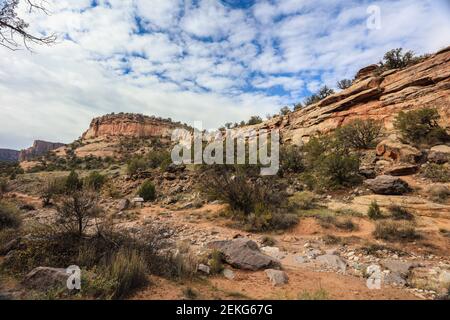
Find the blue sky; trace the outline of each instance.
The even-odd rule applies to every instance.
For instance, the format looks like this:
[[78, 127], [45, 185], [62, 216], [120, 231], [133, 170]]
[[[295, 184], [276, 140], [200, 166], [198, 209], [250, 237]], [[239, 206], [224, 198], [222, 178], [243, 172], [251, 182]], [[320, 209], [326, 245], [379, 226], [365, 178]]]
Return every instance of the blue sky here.
[[[52, 15], [30, 14], [22, 7], [22, 13], [30, 23], [32, 32], [43, 33], [56, 32], [59, 36], [58, 44], [50, 47], [38, 47], [33, 54], [27, 51], [11, 52], [0, 47], [0, 148], [25, 148], [35, 139], [70, 142], [78, 137], [87, 127], [92, 117], [112, 112], [135, 112], [166, 117], [190, 123], [200, 119], [208, 129], [217, 127], [225, 123], [243, 120], [254, 114], [262, 116], [276, 112], [284, 105], [291, 105], [302, 100], [325, 84], [332, 87], [342, 78], [352, 78], [359, 68], [378, 62], [387, 50], [397, 47], [411, 49], [418, 53], [433, 52], [450, 44], [450, 8], [447, 0], [389, 0], [376, 1], [354, 0], [149, 0], [49, 0]], [[381, 29], [367, 29], [368, 6], [377, 5], [381, 11]]]

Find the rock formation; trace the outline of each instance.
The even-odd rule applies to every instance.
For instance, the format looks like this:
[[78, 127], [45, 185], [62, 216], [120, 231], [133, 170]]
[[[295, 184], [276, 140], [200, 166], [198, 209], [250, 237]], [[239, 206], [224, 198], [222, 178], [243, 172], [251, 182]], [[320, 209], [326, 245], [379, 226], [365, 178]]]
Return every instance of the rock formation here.
[[142, 138], [149, 137], [170, 137], [173, 129], [184, 127], [186, 126], [179, 123], [174, 123], [169, 119], [165, 119], [138, 114], [122, 113], [117, 114], [111, 114], [93, 119], [88, 130], [81, 136], [85, 140], [92, 139], [104, 136], [126, 136]]
[[0, 149], [0, 161], [13, 162], [17, 162], [19, 158], [19, 151], [15, 150], [7, 149]]
[[394, 133], [393, 122], [399, 111], [407, 111], [427, 107], [432, 107], [437, 109], [441, 116], [441, 126], [450, 130], [450, 46], [416, 64], [405, 69], [391, 70], [381, 73], [375, 65], [365, 68], [360, 71], [351, 87], [328, 97], [317, 103], [301, 109], [283, 117], [277, 117], [264, 123], [258, 127], [271, 128], [279, 128], [284, 141], [300, 144], [308, 140], [310, 136], [331, 131], [344, 124], [356, 119], [373, 119], [381, 121], [384, 125], [386, 133]]
[[43, 155], [50, 151], [51, 151], [64, 146], [66, 144], [49, 142], [39, 140], [35, 140], [37, 141], [34, 141], [33, 146], [27, 149], [20, 151], [19, 156], [19, 161], [25, 161], [32, 160], [32, 159]]

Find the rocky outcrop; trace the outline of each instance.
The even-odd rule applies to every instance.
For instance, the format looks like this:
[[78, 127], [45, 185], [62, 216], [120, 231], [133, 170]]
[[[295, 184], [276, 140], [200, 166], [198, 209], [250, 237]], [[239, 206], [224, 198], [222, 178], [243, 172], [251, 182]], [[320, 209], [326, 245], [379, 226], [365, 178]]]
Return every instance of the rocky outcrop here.
[[22, 282], [23, 285], [28, 288], [45, 291], [46, 290], [54, 288], [62, 289], [66, 287], [67, 280], [69, 276], [65, 269], [58, 268], [42, 267], [37, 267], [28, 273], [24, 278]]
[[15, 150], [7, 149], [0, 149], [0, 161], [11, 162], [17, 162], [19, 158], [19, 151]]
[[408, 184], [404, 181], [402, 179], [391, 176], [386, 175], [382, 175], [375, 178], [376, 179], [371, 179], [364, 181], [364, 184], [372, 191], [376, 194], [385, 195], [401, 195], [410, 192], [411, 190]]
[[92, 120], [89, 128], [82, 136], [84, 140], [107, 136], [124, 136], [141, 138], [152, 137], [170, 137], [174, 129], [183, 127], [186, 128], [188, 127], [178, 122], [177, 123], [173, 122], [169, 119], [165, 119], [147, 116], [140, 114], [121, 113], [117, 114], [109, 114]]
[[34, 141], [33, 146], [27, 149], [20, 151], [19, 156], [19, 161], [28, 161], [33, 159], [44, 155], [50, 151], [57, 149], [64, 146], [66, 144], [49, 142], [39, 140], [35, 140], [37, 141]]
[[327, 133], [355, 119], [373, 119], [383, 122], [385, 133], [391, 134], [395, 132], [393, 124], [396, 116], [400, 111], [407, 111], [427, 107], [432, 107], [437, 109], [441, 116], [441, 126], [450, 130], [450, 61], [450, 46], [417, 64], [404, 69], [392, 70], [379, 74], [380, 70], [375, 65], [362, 69], [358, 74], [352, 86], [342, 91], [330, 96], [315, 104], [301, 109], [283, 117], [278, 117], [268, 121], [258, 127], [263, 128], [279, 128], [282, 136], [283, 141], [298, 144], [302, 144], [312, 136], [321, 133]]

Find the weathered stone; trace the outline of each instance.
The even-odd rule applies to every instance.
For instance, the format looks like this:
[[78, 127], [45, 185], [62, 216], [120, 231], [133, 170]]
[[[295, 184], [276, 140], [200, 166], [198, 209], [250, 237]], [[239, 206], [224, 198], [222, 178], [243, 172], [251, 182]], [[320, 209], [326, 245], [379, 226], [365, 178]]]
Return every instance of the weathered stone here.
[[401, 164], [390, 168], [385, 171], [385, 175], [398, 176], [404, 176], [411, 175], [417, 173], [419, 169], [419, 165], [407, 164]]
[[265, 272], [271, 282], [273, 286], [280, 286], [284, 284], [288, 283], [288, 279], [289, 279], [287, 275], [284, 271], [271, 269], [266, 269]]
[[46, 290], [54, 288], [67, 288], [67, 280], [70, 274], [66, 273], [65, 269], [58, 268], [42, 267], [37, 267], [27, 274], [23, 279], [22, 283], [25, 287], [38, 290]]
[[279, 260], [283, 259], [286, 255], [285, 253], [281, 252], [279, 248], [266, 246], [267, 247], [262, 247], [261, 250], [264, 253], [274, 258]]
[[450, 284], [450, 269], [442, 270], [439, 268], [421, 267], [417, 267], [412, 270], [410, 275], [408, 279], [408, 283], [412, 286], [421, 289], [429, 290], [433, 290], [439, 292], [443, 291], [448, 289]]
[[410, 262], [405, 262], [397, 260], [388, 259], [386, 260], [381, 261], [381, 265], [392, 272], [397, 274], [405, 278], [409, 275], [411, 269], [418, 265]]
[[395, 177], [386, 175], [382, 175], [374, 179], [371, 179], [364, 181], [364, 184], [372, 191], [377, 194], [386, 195], [401, 195], [410, 192], [411, 190], [409, 186], [405, 181]]
[[223, 253], [226, 262], [234, 267], [242, 269], [255, 270], [253, 271], [269, 268], [281, 268], [280, 262], [275, 259], [260, 252], [257, 244], [252, 240], [244, 238], [238, 238], [233, 240], [217, 241], [209, 243], [209, 248], [216, 249]]
[[224, 269], [222, 273], [224, 277], [230, 280], [234, 280], [235, 276], [234, 272], [232, 270], [228, 269]]
[[126, 210], [128, 209], [130, 205], [130, 201], [127, 199], [121, 199], [118, 204], [117, 206], [117, 210], [122, 211]]
[[202, 264], [199, 264], [197, 270], [209, 275], [210, 273], [210, 267], [206, 265]]
[[344, 272], [346, 270], [347, 264], [343, 259], [336, 255], [324, 255], [316, 257], [318, 258], [315, 259], [322, 264], [325, 265], [329, 266], [335, 269], [340, 270]]
[[397, 273], [392, 272], [387, 275], [384, 276], [384, 283], [389, 285], [404, 286], [408, 283], [407, 282], [404, 277]]
[[385, 140], [384, 140], [377, 145], [376, 149], [377, 155], [382, 157], [388, 160], [392, 160], [396, 162], [415, 163], [419, 161], [423, 157], [422, 152], [415, 148], [409, 145], [404, 144], [400, 142], [394, 137], [391, 137]]

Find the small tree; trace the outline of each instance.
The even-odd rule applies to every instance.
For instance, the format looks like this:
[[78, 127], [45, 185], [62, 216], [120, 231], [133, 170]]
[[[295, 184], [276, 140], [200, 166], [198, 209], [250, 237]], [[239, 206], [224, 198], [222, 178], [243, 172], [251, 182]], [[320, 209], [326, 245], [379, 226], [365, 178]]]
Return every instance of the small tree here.
[[147, 169], [148, 165], [147, 161], [144, 159], [140, 157], [136, 157], [132, 159], [127, 163], [127, 171], [128, 175], [132, 176], [136, 175], [139, 171]]
[[100, 208], [97, 204], [98, 200], [94, 193], [83, 191], [75, 191], [62, 201], [62, 205], [57, 208], [57, 222], [68, 232], [76, 234], [81, 238], [84, 234], [85, 230], [89, 227], [94, 225], [93, 220], [99, 217], [102, 212]]
[[247, 123], [247, 125], [254, 125], [259, 124], [263, 122], [262, 118], [258, 116], [252, 116]]
[[344, 79], [337, 82], [337, 84], [338, 88], [342, 90], [344, 90], [352, 86], [353, 81], [349, 79]]
[[373, 201], [370, 205], [367, 213], [368, 217], [373, 220], [377, 220], [382, 218], [383, 216], [380, 208], [377, 202], [375, 201]]
[[138, 195], [146, 201], [154, 201], [156, 198], [156, 189], [154, 185], [150, 180], [146, 180], [141, 186], [138, 191]]
[[413, 51], [408, 51], [404, 53], [402, 48], [397, 48], [389, 51], [385, 54], [383, 60], [379, 63], [382, 68], [386, 70], [397, 69], [406, 67], [414, 64], [420, 61], [420, 57], [416, 57]]
[[331, 95], [335, 93], [336, 92], [332, 89], [326, 86], [322, 86], [317, 93], [312, 95], [305, 100], [305, 105], [308, 106], [317, 103], [322, 100]]
[[287, 115], [292, 112], [290, 108], [287, 106], [285, 106], [281, 108], [280, 111], [280, 115]]
[[288, 173], [299, 173], [304, 171], [303, 155], [300, 147], [294, 145], [290, 146], [283, 147], [280, 151], [280, 163], [281, 161], [280, 172], [281, 174]]
[[100, 190], [102, 188], [106, 181], [106, 176], [103, 175], [96, 171], [94, 171], [90, 173], [88, 177], [85, 178], [84, 184], [86, 187], [96, 191]]
[[59, 178], [55, 179], [51, 179], [46, 182], [42, 190], [41, 197], [42, 202], [44, 207], [47, 206], [51, 205], [52, 201], [53, 200], [55, 196], [64, 194], [65, 188], [65, 180], [60, 178], [58, 179]]
[[83, 184], [78, 175], [74, 170], [72, 170], [69, 175], [66, 179], [65, 184], [66, 191], [69, 193], [77, 191], [82, 189]]
[[358, 119], [336, 130], [336, 135], [338, 142], [342, 144], [347, 147], [358, 149], [368, 149], [374, 147], [377, 141], [381, 134], [382, 127], [381, 123], [373, 120], [362, 120]]
[[438, 121], [440, 118], [438, 111], [434, 108], [425, 108], [406, 112], [401, 111], [396, 118], [394, 124], [395, 128], [399, 130], [405, 140], [415, 144], [430, 144], [448, 141], [449, 137], [445, 130], [439, 126]]

